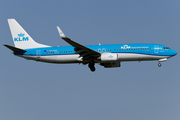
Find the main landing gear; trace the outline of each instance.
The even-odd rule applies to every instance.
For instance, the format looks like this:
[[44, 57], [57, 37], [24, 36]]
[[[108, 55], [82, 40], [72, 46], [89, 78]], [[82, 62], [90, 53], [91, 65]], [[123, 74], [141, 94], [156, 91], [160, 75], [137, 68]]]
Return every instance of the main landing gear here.
[[94, 61], [90, 61], [88, 66], [93, 73], [95, 70], [96, 70], [94, 65], [95, 65]]

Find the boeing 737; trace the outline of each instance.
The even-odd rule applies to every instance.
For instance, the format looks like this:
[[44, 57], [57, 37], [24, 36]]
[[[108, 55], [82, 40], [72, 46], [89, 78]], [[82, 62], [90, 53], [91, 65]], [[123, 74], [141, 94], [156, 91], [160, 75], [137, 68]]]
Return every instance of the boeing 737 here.
[[13, 54], [20, 57], [30, 60], [32, 60], [50, 63], [64, 64], [69, 63], [79, 63], [84, 65], [88, 64], [88, 66], [93, 73], [95, 70], [95, 63], [97, 63], [106, 68], [110, 68], [119, 67], [121, 66], [121, 62], [128, 61], [146, 61], [157, 60], [158, 62], [158, 66], [160, 67], [161, 66], [161, 62], [165, 61], [169, 58], [173, 57], [178, 53], [166, 46], [158, 44], [125, 44], [103, 45], [87, 45], [85, 46], [78, 43], [65, 36], [61, 29], [57, 26], [57, 29], [61, 38], [65, 41], [71, 45], [72, 46], [60, 46], [54, 47], [42, 44], [40, 44], [34, 41], [31, 37], [19, 24], [15, 19], [8, 19], [8, 22], [12, 36], [15, 47], [13, 46], [8, 45], [4, 44], [6, 47], [13, 51]]

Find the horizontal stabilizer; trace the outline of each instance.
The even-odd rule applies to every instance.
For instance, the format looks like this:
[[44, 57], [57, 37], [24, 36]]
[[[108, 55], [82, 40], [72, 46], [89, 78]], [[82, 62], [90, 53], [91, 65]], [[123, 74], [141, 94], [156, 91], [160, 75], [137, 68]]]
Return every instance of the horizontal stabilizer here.
[[15, 52], [24, 53], [28, 51], [18, 48], [8, 45], [4, 44], [4, 46]]

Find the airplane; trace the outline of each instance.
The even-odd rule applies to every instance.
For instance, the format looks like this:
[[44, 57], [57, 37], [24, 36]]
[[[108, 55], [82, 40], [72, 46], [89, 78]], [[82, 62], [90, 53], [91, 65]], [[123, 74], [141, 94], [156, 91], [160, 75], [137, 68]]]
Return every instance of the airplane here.
[[38, 43], [34, 41], [31, 37], [21, 26], [15, 19], [8, 19], [8, 22], [12, 36], [15, 47], [5, 44], [3, 45], [11, 50], [12, 50], [14, 55], [24, 58], [28, 60], [32, 60], [49, 63], [65, 64], [72, 63], [77, 63], [85, 65], [88, 64], [88, 66], [93, 73], [95, 70], [95, 63], [97, 63], [102, 66], [106, 68], [112, 68], [119, 67], [121, 66], [121, 62], [130, 61], [146, 61], [157, 60], [158, 62], [158, 66], [161, 67], [161, 62], [165, 61], [169, 58], [174, 57], [177, 53], [177, 52], [164, 45], [156, 44], [142, 44], [144, 43], [136, 44], [118, 44], [100, 45], [102, 44], [96, 45], [87, 45], [85, 46], [78, 43], [65, 36], [61, 29], [57, 26], [57, 29], [61, 38], [65, 41], [71, 45], [72, 46], [60, 46], [54, 47]]

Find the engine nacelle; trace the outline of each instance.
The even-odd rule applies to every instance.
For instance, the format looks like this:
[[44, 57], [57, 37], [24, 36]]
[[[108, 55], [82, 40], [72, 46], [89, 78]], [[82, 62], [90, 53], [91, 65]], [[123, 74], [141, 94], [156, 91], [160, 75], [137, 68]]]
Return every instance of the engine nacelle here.
[[113, 61], [111, 62], [118, 60], [118, 54], [114, 53], [105, 53], [101, 54], [101, 61], [104, 62], [110, 62]]
[[105, 67], [106, 68], [121, 67], [120, 66], [120, 62], [112, 62], [108, 63], [101, 63], [100, 65]]

